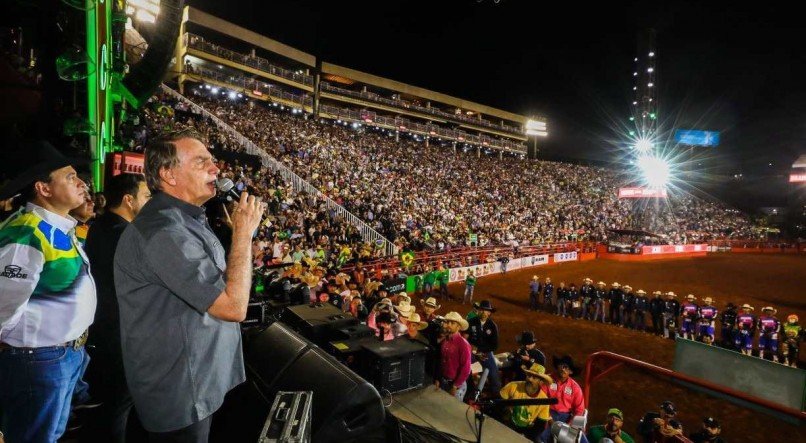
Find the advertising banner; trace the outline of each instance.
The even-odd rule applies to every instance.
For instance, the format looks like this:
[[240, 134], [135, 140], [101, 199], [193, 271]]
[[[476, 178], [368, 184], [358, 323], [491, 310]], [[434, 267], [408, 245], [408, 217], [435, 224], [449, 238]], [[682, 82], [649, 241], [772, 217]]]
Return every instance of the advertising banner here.
[[720, 133], [716, 131], [687, 130], [679, 129], [675, 131], [674, 138], [677, 143], [694, 146], [703, 146], [707, 147], [714, 146], [718, 146], [720, 141]]
[[642, 254], [647, 255], [682, 253], [697, 252], [708, 252], [708, 244], [688, 244], [686, 245], [666, 245], [644, 246], [642, 249]]
[[572, 252], [555, 253], [554, 256], [554, 262], [556, 263], [563, 262], [574, 261], [578, 260], [577, 251]]
[[620, 188], [618, 192], [618, 198], [667, 198], [667, 191], [663, 189], [645, 188], [637, 187], [627, 187], [623, 188]]

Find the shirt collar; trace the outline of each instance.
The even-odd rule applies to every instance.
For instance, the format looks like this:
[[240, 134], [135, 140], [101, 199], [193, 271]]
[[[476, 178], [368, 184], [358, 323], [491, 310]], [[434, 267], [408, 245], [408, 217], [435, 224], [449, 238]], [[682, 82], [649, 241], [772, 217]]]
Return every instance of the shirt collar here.
[[175, 207], [191, 217], [197, 219], [202, 219], [205, 214], [205, 210], [203, 206], [197, 206], [179, 199], [164, 192], [158, 191], [152, 197], [147, 204], [153, 205], [158, 209], [170, 207]]
[[77, 223], [77, 220], [70, 216], [65, 217], [52, 212], [40, 206], [30, 202], [28, 202], [25, 208], [26, 212], [30, 212], [35, 214], [49, 224], [53, 226], [66, 234], [76, 227]]

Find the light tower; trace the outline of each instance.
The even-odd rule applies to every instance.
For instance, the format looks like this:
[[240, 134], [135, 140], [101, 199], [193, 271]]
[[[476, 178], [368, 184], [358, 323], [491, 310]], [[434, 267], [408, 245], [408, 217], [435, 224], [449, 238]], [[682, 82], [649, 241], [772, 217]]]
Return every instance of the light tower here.
[[655, 41], [655, 29], [648, 29], [638, 35], [637, 53], [634, 59], [632, 74], [633, 80], [633, 96], [630, 120], [635, 129], [631, 135], [638, 141], [650, 141], [655, 139], [658, 127], [657, 70], [657, 60], [658, 56]]

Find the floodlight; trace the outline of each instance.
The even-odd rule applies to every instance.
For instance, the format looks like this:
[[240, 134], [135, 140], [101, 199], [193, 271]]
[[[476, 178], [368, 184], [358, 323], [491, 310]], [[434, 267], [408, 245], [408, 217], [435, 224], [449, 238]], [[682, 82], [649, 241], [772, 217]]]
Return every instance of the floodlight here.
[[654, 188], [664, 188], [668, 183], [671, 177], [670, 166], [668, 162], [658, 157], [650, 155], [644, 155], [638, 158], [637, 165], [642, 174], [643, 179], [648, 186]]
[[644, 139], [640, 139], [636, 142], [635, 146], [637, 150], [641, 152], [645, 152], [649, 151], [653, 148], [653, 144], [650, 140]]
[[544, 137], [548, 135], [548, 134], [545, 122], [529, 119], [526, 123], [526, 135], [535, 135]]

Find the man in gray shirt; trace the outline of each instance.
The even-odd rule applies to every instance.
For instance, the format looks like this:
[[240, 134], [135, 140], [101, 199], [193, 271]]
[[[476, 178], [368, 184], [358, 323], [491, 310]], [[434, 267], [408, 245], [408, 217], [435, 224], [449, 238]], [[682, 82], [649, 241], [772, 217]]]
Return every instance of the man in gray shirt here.
[[244, 192], [232, 216], [233, 234], [229, 257], [225, 261], [224, 250], [207, 222], [202, 205], [216, 194], [215, 180], [219, 171], [201, 136], [190, 130], [163, 135], [146, 148], [145, 176], [153, 197], [142, 209], [139, 215], [125, 230], [119, 242], [114, 261], [114, 275], [120, 313], [121, 341], [125, 374], [139, 416], [152, 442], [207, 442], [212, 414], [220, 407], [227, 392], [245, 380], [239, 323], [245, 318], [251, 283], [251, 236], [258, 226], [266, 204]]

